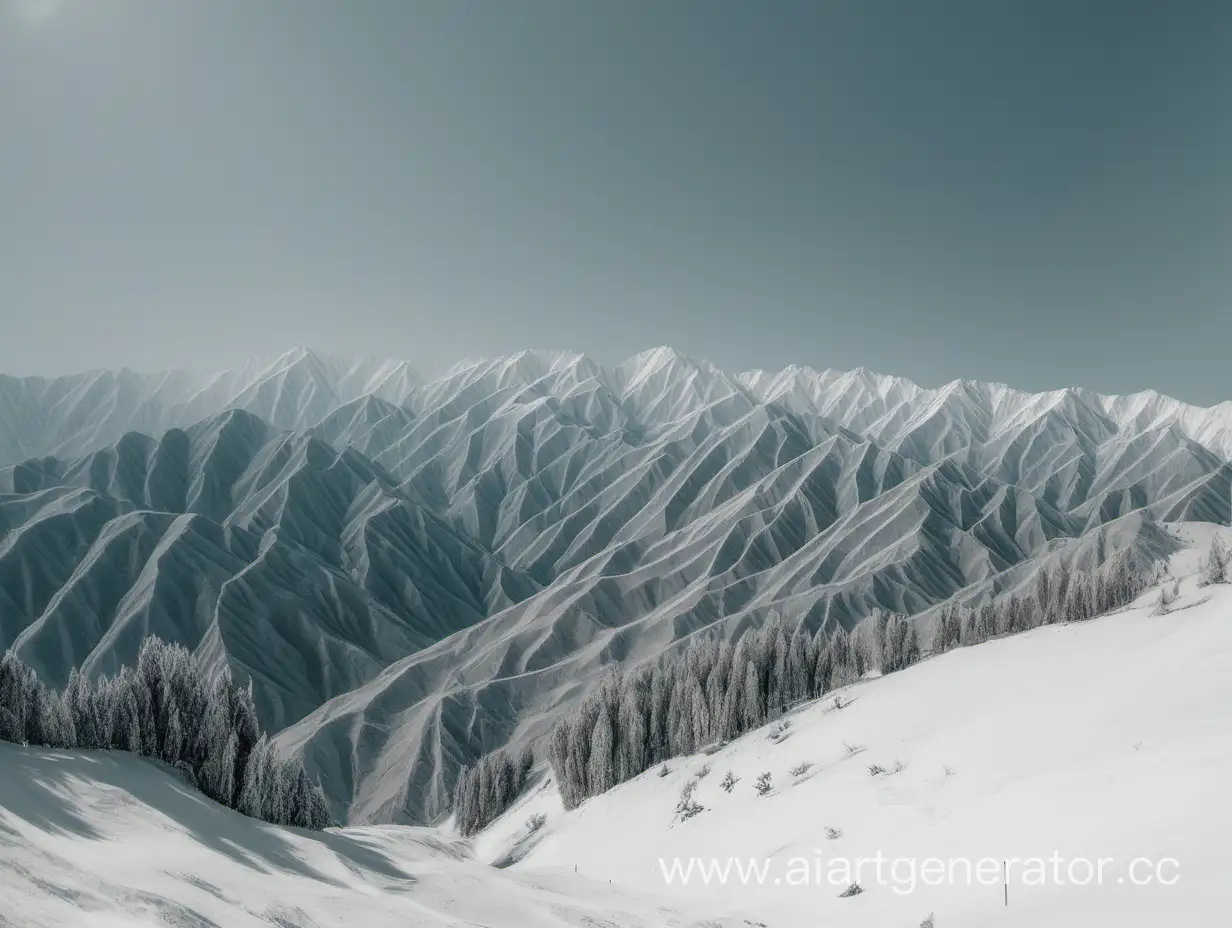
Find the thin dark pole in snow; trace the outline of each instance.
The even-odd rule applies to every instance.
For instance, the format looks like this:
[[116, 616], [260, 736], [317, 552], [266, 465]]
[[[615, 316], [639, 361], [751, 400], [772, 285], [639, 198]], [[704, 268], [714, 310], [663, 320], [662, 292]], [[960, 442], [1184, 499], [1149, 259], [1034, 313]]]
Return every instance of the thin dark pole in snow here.
[[1005, 906], [1008, 906], [1008, 885], [1007, 866], [1007, 862], [1003, 860], [1003, 875]]

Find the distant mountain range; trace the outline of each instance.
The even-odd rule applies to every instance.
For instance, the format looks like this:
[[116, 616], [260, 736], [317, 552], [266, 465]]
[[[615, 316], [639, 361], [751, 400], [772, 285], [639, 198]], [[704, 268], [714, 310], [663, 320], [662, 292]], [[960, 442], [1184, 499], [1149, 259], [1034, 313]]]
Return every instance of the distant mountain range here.
[[501, 744], [534, 738], [609, 663], [648, 657], [703, 629], [732, 636], [776, 609], [791, 620], [850, 625], [878, 606], [920, 617], [951, 596], [971, 602], [1026, 584], [1040, 565], [1061, 558], [1087, 568], [1126, 548], [1161, 557], [1177, 544], [1159, 522], [1189, 519], [1227, 524], [1232, 510], [1232, 402], [1202, 409], [1150, 392], [1110, 398], [1077, 388], [1037, 394], [963, 380], [932, 391], [895, 376], [800, 369], [734, 375], [666, 349], [653, 349], [611, 369], [574, 354], [535, 352], [463, 364], [426, 383], [403, 361], [335, 359], [300, 349], [221, 374], [97, 372], [54, 378], [0, 378], [0, 648], [12, 647], [55, 686], [77, 665], [104, 673], [132, 660], [142, 636], [155, 632], [251, 679], [263, 721], [322, 778], [339, 817], [352, 821], [425, 821], [443, 813], [459, 765]]

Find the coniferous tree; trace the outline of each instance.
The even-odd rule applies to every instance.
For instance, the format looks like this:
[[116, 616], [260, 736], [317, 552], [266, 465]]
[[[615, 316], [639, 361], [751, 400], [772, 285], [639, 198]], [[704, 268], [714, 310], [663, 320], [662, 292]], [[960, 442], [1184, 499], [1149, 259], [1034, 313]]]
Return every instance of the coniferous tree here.
[[1220, 584], [1228, 582], [1229, 570], [1229, 565], [1232, 561], [1232, 553], [1223, 542], [1218, 534], [1213, 534], [1207, 556], [1201, 571], [1200, 581], [1204, 584]]
[[1064, 620], [1072, 577], [1071, 567], [1065, 562], [1060, 562], [1057, 567], [1052, 585], [1049, 622], [1058, 622]]
[[1042, 567], [1036, 574], [1034, 585], [1034, 592], [1036, 613], [1038, 617], [1038, 624], [1051, 624], [1051, 613], [1053, 606], [1051, 572], [1046, 568]]
[[[614, 737], [606, 706], [600, 705], [591, 738], [588, 777], [590, 791], [594, 794], [603, 792], [615, 785], [613, 754]], [[691, 731], [691, 725], [687, 730]]]
[[783, 689], [786, 702], [791, 703], [810, 697], [810, 651], [811, 639], [802, 620], [795, 625], [787, 650], [786, 669], [786, 678]]
[[811, 682], [810, 695], [814, 697], [820, 697], [832, 688], [834, 679], [834, 652], [831, 646], [830, 637], [820, 628], [814, 639], [814, 651], [815, 657]]
[[830, 689], [834, 689], [849, 685], [857, 680], [859, 676], [855, 651], [848, 634], [843, 628], [838, 627], [830, 638], [830, 647], [832, 660], [831, 683]]

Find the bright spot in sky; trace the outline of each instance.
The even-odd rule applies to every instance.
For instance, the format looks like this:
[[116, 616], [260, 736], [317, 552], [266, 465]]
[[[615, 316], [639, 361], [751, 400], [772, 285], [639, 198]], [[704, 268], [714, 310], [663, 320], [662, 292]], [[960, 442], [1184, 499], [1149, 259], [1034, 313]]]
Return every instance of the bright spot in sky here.
[[8, 0], [9, 5], [14, 9], [18, 17], [31, 24], [40, 24], [52, 18], [62, 5], [62, 0]]

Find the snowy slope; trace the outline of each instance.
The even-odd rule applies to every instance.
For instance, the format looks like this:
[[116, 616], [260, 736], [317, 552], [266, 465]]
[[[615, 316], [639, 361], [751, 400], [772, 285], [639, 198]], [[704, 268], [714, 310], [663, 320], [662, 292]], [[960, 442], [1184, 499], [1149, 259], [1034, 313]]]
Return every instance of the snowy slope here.
[[[551, 784], [533, 794], [476, 839], [477, 853], [525, 875], [569, 870], [637, 892], [667, 892], [679, 907], [720, 903], [731, 916], [776, 928], [817, 925], [916, 925], [933, 911], [938, 926], [1218, 924], [1232, 900], [1223, 864], [1226, 822], [1232, 819], [1232, 800], [1220, 785], [1232, 769], [1232, 586], [1200, 589], [1189, 576], [1172, 613], [1158, 616], [1148, 604], [1087, 623], [1052, 627], [948, 653], [886, 678], [863, 682], [841, 691], [847, 707], [835, 710], [833, 695], [793, 712], [786, 738], [775, 742], [762, 728], [712, 754], [671, 761], [667, 777], [651, 771], [566, 813]], [[995, 860], [993, 885], [968, 885], [960, 866], [955, 885], [909, 887], [909, 864], [877, 881], [871, 864], [862, 895], [843, 899], [829, 879], [836, 858], [874, 857]], [[660, 859], [771, 859], [766, 883], [665, 884]], [[1058, 853], [1065, 859], [1107, 857], [1104, 885], [1084, 885], [1084, 864], [1036, 886], [1027, 881], [1028, 858]], [[694, 794], [707, 810], [685, 822], [673, 814], [681, 788], [707, 764], [711, 769]], [[1128, 867], [1139, 857], [1150, 858], [1132, 876], [1154, 875], [1154, 864], [1173, 857], [1158, 873], [1178, 884], [1133, 886]], [[802, 857], [821, 877], [805, 885], [786, 885], [791, 858]], [[1006, 908], [999, 862], [1022, 857]], [[763, 770], [771, 772], [774, 790], [761, 798], [752, 783]], [[534, 814], [546, 814], [547, 824], [528, 841], [525, 822]], [[729, 795], [718, 784], [728, 769], [741, 779]], [[1196, 550], [1177, 559], [1174, 572], [1193, 566]], [[894, 770], [898, 773], [869, 775], [870, 763]], [[789, 773], [804, 761], [814, 765], [805, 775]], [[841, 828], [841, 838], [828, 840], [825, 827]], [[1185, 535], [1210, 535], [1182, 525]]]
[[632, 899], [606, 882], [573, 877], [526, 877], [493, 869], [473, 859], [465, 846], [430, 830], [374, 827], [315, 833], [267, 825], [213, 804], [157, 764], [131, 755], [87, 752], [63, 753], [0, 745], [0, 924], [25, 928], [132, 928], [170, 925], [179, 928], [383, 928], [453, 928], [460, 925], [524, 928], [551, 926], [620, 926], [624, 928], [696, 924], [657, 900]]
[[608, 663], [650, 656], [705, 628], [731, 637], [775, 610], [810, 624], [850, 625], [877, 606], [922, 617], [951, 596], [969, 602], [1019, 587], [1051, 558], [1092, 567], [1119, 550], [1164, 556], [1175, 547], [1158, 520], [1227, 520], [1232, 504], [1227, 405], [1200, 410], [1154, 394], [1107, 398], [1079, 389], [1032, 395], [997, 385], [958, 382], [936, 390], [864, 371], [731, 374], [668, 349], [653, 349], [610, 369], [575, 353], [535, 352], [464, 364], [425, 384], [402, 361], [342, 361], [300, 349], [216, 375], [96, 373], [64, 378], [0, 378], [0, 463], [0, 542], [0, 647], [13, 646], [54, 684], [75, 664], [105, 672], [131, 660], [141, 635], [155, 631], [253, 679], [263, 720], [324, 779], [337, 813], [354, 822], [431, 821], [443, 814], [458, 765], [506, 742], [531, 739]]

